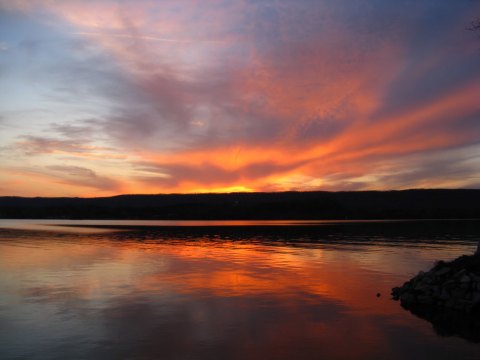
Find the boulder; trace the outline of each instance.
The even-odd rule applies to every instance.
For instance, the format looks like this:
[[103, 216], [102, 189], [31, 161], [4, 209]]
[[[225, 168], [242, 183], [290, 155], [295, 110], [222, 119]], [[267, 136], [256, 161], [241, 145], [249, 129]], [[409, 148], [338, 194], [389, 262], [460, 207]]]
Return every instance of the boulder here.
[[395, 300], [400, 300], [402, 306], [409, 309], [417, 306], [454, 309], [455, 311], [468, 312], [476, 311], [480, 312], [480, 254], [476, 254], [472, 256], [462, 256], [450, 262], [439, 261], [430, 271], [425, 272], [421, 271], [415, 276], [401, 286], [392, 289], [392, 298]]

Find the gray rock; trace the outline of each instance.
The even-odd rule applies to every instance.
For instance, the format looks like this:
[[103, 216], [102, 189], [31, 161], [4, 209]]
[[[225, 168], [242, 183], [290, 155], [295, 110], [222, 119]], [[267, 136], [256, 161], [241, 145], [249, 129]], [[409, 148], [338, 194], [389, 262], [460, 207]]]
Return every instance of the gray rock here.
[[416, 301], [416, 296], [410, 293], [405, 293], [400, 296], [400, 300], [402, 304], [402, 305], [407, 306], [414, 304]]
[[455, 309], [464, 312], [469, 312], [476, 308], [480, 309], [480, 274], [470, 272], [463, 268], [454, 270], [448, 266], [443, 262], [438, 262], [438, 269], [427, 272], [421, 271], [409, 281], [405, 282], [402, 287], [397, 287], [392, 289], [392, 295], [395, 300], [400, 300], [403, 306], [408, 307], [417, 304]]
[[406, 290], [400, 287], [395, 287], [394, 289], [393, 287], [391, 294], [394, 299], [397, 300], [399, 299], [401, 295], [401, 294]]
[[459, 278], [464, 274], [466, 273], [466, 269], [462, 269], [458, 271], [453, 275], [453, 278]]
[[430, 305], [434, 303], [435, 302], [433, 298], [431, 296], [425, 295], [419, 295], [416, 300], [421, 304], [428, 305]]
[[460, 288], [456, 288], [458, 289], [454, 289], [451, 293], [451, 297], [455, 299], [460, 299], [464, 298], [464, 297], [467, 292], [467, 290]]
[[474, 291], [476, 292], [472, 293], [472, 300], [473, 304], [480, 304], [480, 292], [478, 291]]
[[450, 295], [446, 289], [442, 289], [439, 297], [440, 299], [445, 301], [449, 299], [450, 299], [451, 296]]
[[475, 274], [470, 274], [470, 276], [472, 280], [473, 281], [479, 283], [480, 281], [480, 276]]
[[452, 299], [447, 299], [449, 300], [445, 301], [445, 307], [449, 308], [453, 308], [455, 305], [455, 301]]
[[428, 284], [423, 283], [419, 283], [414, 286], [414, 288], [415, 290], [423, 292], [426, 292], [431, 289], [431, 286]]
[[448, 267], [442, 267], [442, 268], [436, 271], [435, 274], [437, 276], [442, 276], [447, 274], [452, 270]]
[[467, 290], [470, 289], [470, 283], [469, 283], [462, 282], [458, 284], [458, 286], [459, 288]]

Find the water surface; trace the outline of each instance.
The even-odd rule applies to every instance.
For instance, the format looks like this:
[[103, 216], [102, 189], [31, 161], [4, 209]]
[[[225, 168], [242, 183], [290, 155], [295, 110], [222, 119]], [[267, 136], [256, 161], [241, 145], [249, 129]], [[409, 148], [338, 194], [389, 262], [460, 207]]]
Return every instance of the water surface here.
[[438, 259], [452, 259], [462, 254], [473, 252], [480, 237], [480, 223], [476, 221], [316, 222], [232, 222], [36, 221], [1, 221], [0, 228], [0, 359], [318, 359], [480, 359], [480, 344], [469, 341], [454, 329], [442, 335], [430, 323], [415, 316], [390, 299], [390, 290], [421, 270], [426, 270]]

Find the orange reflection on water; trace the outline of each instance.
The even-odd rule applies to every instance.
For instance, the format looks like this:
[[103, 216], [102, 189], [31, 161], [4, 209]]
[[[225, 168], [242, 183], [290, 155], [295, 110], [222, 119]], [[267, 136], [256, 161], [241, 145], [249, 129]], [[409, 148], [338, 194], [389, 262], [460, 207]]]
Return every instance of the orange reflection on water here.
[[193, 246], [146, 247], [148, 252], [159, 253], [172, 259], [174, 263], [188, 263], [193, 271], [180, 271], [173, 276], [166, 276], [163, 272], [147, 275], [139, 286], [144, 289], [153, 290], [167, 283], [178, 291], [184, 293], [207, 292], [216, 296], [238, 297], [247, 296], [268, 296], [282, 298], [297, 297], [321, 302], [325, 298], [348, 307], [353, 311], [369, 310], [377, 314], [390, 313], [395, 305], [388, 301], [375, 298], [378, 292], [383, 293], [385, 298], [389, 298], [385, 283], [385, 275], [379, 274], [372, 276], [352, 254], [338, 254], [318, 248], [310, 249], [301, 249], [245, 244], [216, 244], [207, 241], [197, 243]]
[[[406, 274], [395, 270], [394, 264], [411, 255], [408, 249], [398, 248], [394, 252], [377, 244], [359, 245], [318, 243], [288, 244], [266, 240], [235, 241], [223, 238], [201, 237], [190, 239], [140, 231], [92, 234], [0, 230], [0, 285], [5, 296], [0, 298], [0, 319], [6, 324], [27, 324], [23, 332], [32, 333], [35, 341], [42, 338], [44, 324], [56, 323], [61, 330], [46, 341], [65, 345], [64, 349], [74, 348], [76, 340], [98, 350], [91, 358], [105, 358], [107, 350], [120, 349], [119, 357], [164, 358], [166, 354], [176, 354], [171, 358], [184, 358], [194, 353], [200, 358], [250, 358], [310, 359], [312, 353], [324, 358], [383, 358], [399, 347], [399, 334], [423, 338], [422, 346], [435, 340], [430, 325], [405, 313], [388, 295], [390, 288], [405, 278]], [[461, 252], [460, 248], [444, 247], [438, 254]], [[418, 261], [422, 259], [417, 250], [413, 257]], [[21, 347], [28, 346], [28, 335]], [[103, 350], [102, 343], [112, 344]]]

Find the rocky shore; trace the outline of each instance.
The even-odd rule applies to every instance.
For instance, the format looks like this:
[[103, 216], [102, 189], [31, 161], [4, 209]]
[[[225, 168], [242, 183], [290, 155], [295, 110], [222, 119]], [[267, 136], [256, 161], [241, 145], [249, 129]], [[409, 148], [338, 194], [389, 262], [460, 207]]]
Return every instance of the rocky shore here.
[[480, 254], [476, 253], [475, 255], [467, 256], [462, 256], [450, 262], [439, 261], [429, 272], [421, 272], [410, 280], [405, 283], [400, 287], [396, 287], [392, 289], [392, 296], [394, 300], [400, 300], [402, 306], [407, 309], [413, 310], [417, 307], [451, 310], [467, 313], [480, 312]]

